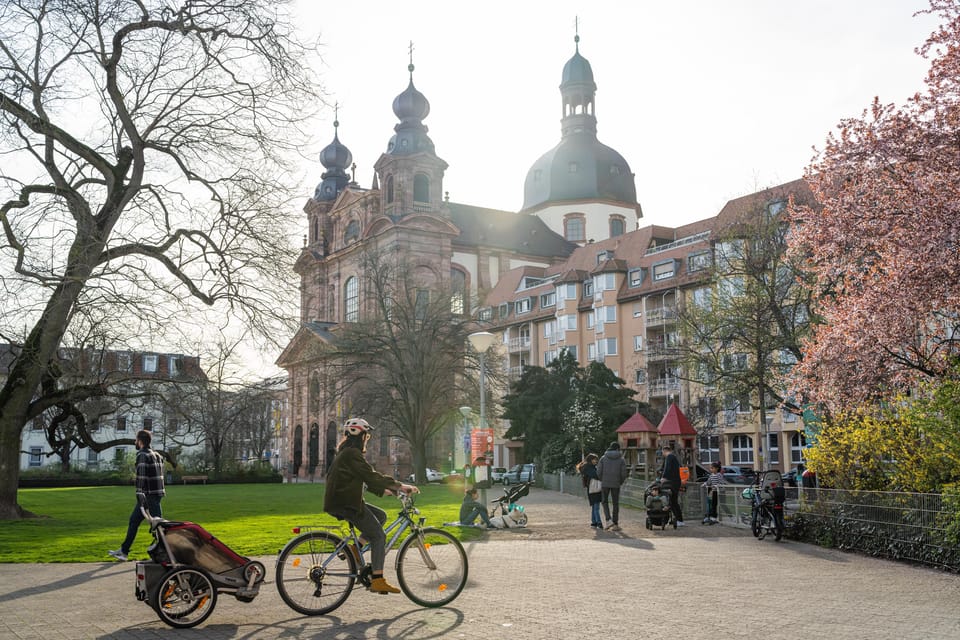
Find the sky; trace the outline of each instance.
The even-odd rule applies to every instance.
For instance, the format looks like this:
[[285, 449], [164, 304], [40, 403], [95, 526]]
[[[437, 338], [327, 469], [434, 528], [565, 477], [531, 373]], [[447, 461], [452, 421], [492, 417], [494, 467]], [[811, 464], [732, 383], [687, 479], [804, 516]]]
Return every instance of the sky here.
[[925, 0], [725, 0], [572, 2], [567, 0], [468, 3], [444, 1], [391, 3], [362, 0], [335, 3], [316, 0], [294, 0], [302, 37], [319, 40], [321, 60], [311, 62], [331, 105], [317, 114], [313, 139], [303, 143], [303, 200], [312, 195], [323, 170], [316, 156], [333, 139], [333, 103], [338, 103], [339, 139], [352, 151], [359, 185], [371, 186], [374, 164], [393, 133], [392, 101], [408, 84], [409, 43], [413, 41], [414, 85], [429, 99], [431, 110], [425, 121], [438, 155], [449, 164], [443, 186], [454, 202], [514, 211], [522, 207], [524, 178], [531, 165], [560, 141], [561, 99], [559, 89], [562, 67], [574, 53], [575, 28], [580, 34], [580, 52], [591, 64], [598, 88], [595, 103], [599, 140], [624, 156], [635, 175], [638, 198], [644, 212], [640, 225], [676, 226], [716, 215], [729, 199], [798, 178], [842, 118], [859, 116], [877, 95], [884, 103], [902, 104], [922, 87], [929, 63], [914, 52], [939, 23], [935, 16], [912, 16], [928, 6]]

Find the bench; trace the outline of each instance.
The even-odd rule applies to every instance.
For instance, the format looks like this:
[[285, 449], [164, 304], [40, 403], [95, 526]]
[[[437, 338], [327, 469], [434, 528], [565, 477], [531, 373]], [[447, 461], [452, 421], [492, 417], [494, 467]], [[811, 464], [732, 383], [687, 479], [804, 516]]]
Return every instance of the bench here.
[[201, 482], [205, 485], [208, 479], [208, 475], [186, 475], [181, 477], [183, 484], [187, 484], [189, 482]]

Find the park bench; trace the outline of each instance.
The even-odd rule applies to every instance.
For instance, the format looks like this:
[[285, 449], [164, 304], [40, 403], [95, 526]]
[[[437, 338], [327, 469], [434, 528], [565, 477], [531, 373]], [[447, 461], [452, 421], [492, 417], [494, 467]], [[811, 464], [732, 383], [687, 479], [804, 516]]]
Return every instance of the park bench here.
[[201, 482], [205, 485], [208, 479], [208, 475], [185, 475], [181, 477], [183, 484], [187, 484], [189, 482]]

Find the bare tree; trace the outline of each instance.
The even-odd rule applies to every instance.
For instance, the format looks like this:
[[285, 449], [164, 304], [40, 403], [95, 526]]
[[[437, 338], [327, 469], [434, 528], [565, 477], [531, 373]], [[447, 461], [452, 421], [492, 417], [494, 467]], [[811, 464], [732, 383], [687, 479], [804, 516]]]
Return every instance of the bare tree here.
[[[445, 278], [418, 270], [413, 263], [401, 257], [392, 257], [386, 252], [367, 251], [361, 259], [364, 305], [359, 321], [341, 324], [335, 334], [335, 341], [320, 354], [327, 364], [328, 398], [348, 408], [353, 416], [375, 416], [376, 421], [411, 445], [415, 476], [425, 478], [427, 440], [460, 419], [457, 408], [478, 397], [479, 355], [467, 348], [467, 336], [476, 327], [465, 310], [463, 292], [453, 292]], [[496, 382], [498, 366], [487, 361], [487, 371]]]
[[0, 180], [0, 287], [0, 331], [19, 338], [20, 349], [0, 392], [0, 520], [23, 515], [16, 501], [19, 435], [25, 423], [56, 403], [40, 388], [79, 309], [101, 308], [106, 322], [150, 338], [184, 328], [189, 318], [204, 319], [198, 308], [213, 306], [226, 323], [232, 317], [265, 336], [277, 336], [276, 325], [290, 317], [292, 252], [287, 158], [304, 137], [299, 129], [318, 99], [304, 61], [311, 52], [296, 41], [282, 0], [9, 0], [0, 5], [0, 150], [6, 167]]

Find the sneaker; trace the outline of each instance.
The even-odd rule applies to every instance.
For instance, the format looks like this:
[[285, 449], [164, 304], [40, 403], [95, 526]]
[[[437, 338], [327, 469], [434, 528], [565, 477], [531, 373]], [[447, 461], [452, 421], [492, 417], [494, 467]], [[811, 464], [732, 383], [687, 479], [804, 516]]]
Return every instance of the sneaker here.
[[678, 527], [681, 527], [686, 526], [684, 522], [683, 521], [679, 521], [676, 523]]
[[610, 526], [610, 530], [616, 532], [621, 531], [621, 527], [617, 524], [615, 522], [611, 528]]
[[400, 593], [399, 589], [389, 584], [383, 576], [378, 576], [373, 579], [369, 588], [369, 591], [382, 594], [395, 593]]
[[117, 560], [123, 562], [127, 561], [127, 554], [122, 551], [123, 550], [109, 550], [107, 555], [111, 556]]
[[610, 530], [616, 525], [611, 521], [607, 523], [605, 527], [606, 530]]

